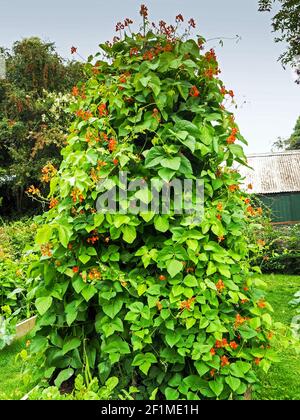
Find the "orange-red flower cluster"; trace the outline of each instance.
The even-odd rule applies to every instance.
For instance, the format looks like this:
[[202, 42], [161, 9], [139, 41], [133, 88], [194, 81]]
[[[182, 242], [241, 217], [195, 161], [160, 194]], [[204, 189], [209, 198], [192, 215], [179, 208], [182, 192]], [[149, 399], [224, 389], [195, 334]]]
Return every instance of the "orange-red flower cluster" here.
[[190, 310], [192, 304], [195, 300], [195, 297], [193, 297], [184, 301], [180, 302], [180, 309], [183, 310], [185, 309]]
[[218, 348], [223, 348], [228, 346], [228, 343], [226, 338], [225, 338], [221, 340], [216, 340], [215, 347]]
[[50, 182], [51, 178], [55, 176], [57, 172], [57, 169], [50, 163], [49, 163], [43, 167], [41, 171], [42, 173], [41, 181], [44, 182]]
[[200, 94], [200, 92], [196, 86], [192, 86], [190, 90], [189, 95], [193, 97], [198, 97]]
[[143, 3], [141, 6], [140, 13], [140, 14], [143, 18], [147, 19], [148, 15], [148, 10], [147, 5], [146, 7]]
[[79, 267], [78, 266], [74, 266], [72, 269], [72, 270], [74, 273], [78, 273], [79, 271]]
[[91, 269], [88, 275], [89, 279], [92, 280], [97, 280], [101, 279], [101, 272], [96, 268], [92, 268], [94, 269]]
[[93, 231], [95, 232], [91, 232], [92, 234], [92, 236], [87, 239], [87, 243], [92, 244], [94, 245], [99, 239], [99, 237], [97, 233], [98, 232]]
[[98, 111], [101, 117], [109, 115], [108, 114], [108, 112], [106, 104], [103, 103], [98, 106]]
[[108, 142], [108, 148], [110, 152], [112, 152], [116, 149], [117, 143], [117, 142], [114, 138], [110, 138]]
[[236, 350], [238, 348], [238, 344], [234, 341], [231, 341], [229, 345], [230, 345], [231, 349]]
[[51, 198], [49, 205], [50, 210], [51, 209], [57, 206], [59, 202], [56, 198]]
[[25, 191], [29, 194], [34, 195], [40, 195], [40, 190], [32, 185]]
[[177, 18], [175, 19], [177, 23], [185, 21], [184, 20], [184, 19], [182, 15], [183, 14], [179, 14], [175, 17]]
[[231, 185], [228, 187], [228, 188], [230, 192], [234, 192], [238, 190], [239, 190], [239, 186], [235, 184]]
[[231, 131], [231, 133], [229, 137], [227, 139], [227, 144], [231, 144], [235, 143], [236, 139], [236, 135], [238, 134], [238, 129], [235, 127], [233, 127]]
[[235, 323], [234, 324], [235, 328], [237, 328], [242, 325], [247, 321], [247, 319], [243, 317], [239, 314], [237, 314], [235, 319]]
[[266, 307], [266, 302], [262, 299], [261, 299], [257, 302], [257, 306], [262, 309]]
[[52, 251], [51, 249], [52, 247], [50, 243], [45, 244], [41, 245], [41, 250], [42, 256], [51, 257], [52, 255]]
[[196, 23], [194, 19], [192, 17], [188, 22], [189, 25], [193, 28], [195, 28], [196, 27]]
[[221, 279], [219, 279], [216, 285], [217, 290], [221, 293], [223, 292], [226, 287], [224, 283]]
[[80, 203], [82, 203], [84, 199], [83, 195], [82, 194], [79, 189], [75, 189], [70, 193], [72, 194], [70, 194], [73, 201], [75, 203], [79, 200]]
[[230, 363], [228, 357], [227, 358], [224, 354], [221, 358], [221, 367], [226, 367], [224, 366], [230, 365]]
[[76, 112], [76, 116], [80, 118], [81, 118], [86, 121], [87, 120], [92, 117], [92, 113], [89, 111], [79, 110]]

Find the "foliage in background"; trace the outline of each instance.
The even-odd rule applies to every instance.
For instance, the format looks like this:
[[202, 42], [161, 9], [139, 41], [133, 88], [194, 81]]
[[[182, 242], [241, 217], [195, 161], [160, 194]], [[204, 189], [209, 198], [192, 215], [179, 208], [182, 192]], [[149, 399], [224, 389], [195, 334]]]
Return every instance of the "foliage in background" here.
[[[299, 65], [300, 49], [299, 35], [300, 33], [300, 0], [259, 0], [259, 11], [271, 11], [277, 2], [281, 8], [275, 14], [272, 20], [273, 29], [278, 35], [275, 39], [276, 42], [284, 42], [287, 46], [287, 50], [278, 58], [282, 61], [283, 65], [291, 64], [293, 66]], [[298, 67], [296, 71], [299, 77], [297, 83], [300, 83], [300, 70]]]
[[15, 42], [11, 51], [2, 49], [0, 53], [6, 64], [6, 77], [0, 80], [0, 194], [3, 198], [1, 213], [7, 216], [19, 212], [25, 213], [26, 207], [30, 206], [30, 201], [25, 198], [25, 190], [32, 184], [40, 186], [41, 169], [49, 162], [58, 165], [60, 161], [60, 151], [64, 144], [66, 129], [70, 123], [70, 116], [66, 111], [66, 106], [72, 101], [71, 95], [66, 93], [83, 77], [82, 65], [76, 61], [66, 62], [56, 53], [54, 43], [44, 42], [34, 37]]
[[289, 139], [278, 138], [278, 139], [273, 145], [274, 148], [280, 150], [299, 150], [300, 148], [300, 116], [297, 120], [294, 130], [292, 134]]
[[264, 229], [260, 231], [260, 238], [266, 243], [262, 254], [257, 262], [261, 267], [263, 273], [271, 273], [300, 274], [300, 225], [288, 226], [272, 226], [271, 224], [267, 224]]
[[[41, 247], [41, 260], [32, 267], [32, 274], [38, 277], [35, 302], [39, 317], [31, 347], [33, 352], [41, 353], [44, 363], [39, 364], [49, 378], [70, 377], [87, 369], [98, 376], [103, 385], [109, 376], [119, 376], [121, 388], [128, 389], [132, 384], [140, 390], [137, 398], [148, 398], [155, 393], [157, 399], [217, 399], [242, 398], [249, 385], [257, 381], [254, 367], [258, 365], [267, 371], [275, 356], [270, 346], [272, 323], [268, 305], [260, 288], [262, 281], [257, 277], [258, 267], [251, 267], [249, 256], [260, 249], [260, 244], [248, 242], [245, 230], [261, 212], [239, 188], [241, 175], [231, 168], [235, 160], [244, 163], [245, 155], [238, 141], [244, 142], [232, 115], [224, 106], [224, 99], [230, 102], [234, 94], [225, 88], [218, 78], [219, 70], [214, 50], [202, 52], [204, 40], [200, 36], [197, 42], [189, 37], [195, 22], [191, 18], [183, 38], [178, 35], [178, 25], [184, 18], [178, 14], [175, 26], [160, 22], [158, 26], [149, 24], [147, 7], [142, 6], [143, 25], [140, 33], [134, 34], [127, 30], [131, 20], [116, 24], [120, 36], [126, 28], [126, 36], [100, 46], [107, 56], [87, 65], [88, 81], [78, 86], [78, 102], [71, 108], [77, 117], [71, 128], [61, 167], [51, 180], [52, 209], [43, 216], [44, 225], [37, 234], [37, 242]], [[99, 195], [117, 184], [119, 170], [128, 170], [128, 180], [152, 180], [160, 191], [163, 181], [201, 177], [205, 185], [205, 214], [201, 223], [188, 214], [176, 215], [173, 199], [170, 215], [155, 215], [150, 212], [139, 214], [102, 214], [95, 211], [95, 201]], [[130, 199], [147, 203], [150, 197], [145, 182], [146, 188], [129, 193]], [[103, 188], [96, 188], [101, 178]]]
[[12, 342], [15, 332], [16, 324], [21, 321], [33, 315], [33, 304], [28, 299], [28, 293], [33, 287], [34, 280], [26, 275], [30, 265], [37, 259], [35, 254], [30, 250], [33, 245], [33, 238], [36, 228], [36, 224], [29, 220], [27, 221], [13, 223], [0, 227], [0, 319], [0, 349]]

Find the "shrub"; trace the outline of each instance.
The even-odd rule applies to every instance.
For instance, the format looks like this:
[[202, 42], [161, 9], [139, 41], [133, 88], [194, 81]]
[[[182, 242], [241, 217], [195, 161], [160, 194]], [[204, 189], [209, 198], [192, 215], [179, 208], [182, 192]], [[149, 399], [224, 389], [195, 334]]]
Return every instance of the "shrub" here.
[[261, 236], [266, 244], [262, 257], [258, 260], [258, 264], [261, 265], [261, 268], [264, 273], [279, 273], [300, 275], [300, 225], [288, 226], [276, 226], [268, 225], [263, 231]]
[[32, 251], [22, 252], [26, 247], [31, 248], [36, 225], [30, 221], [24, 222], [17, 222], [6, 225], [0, 228], [1, 247], [0, 248], [0, 345], [0, 349], [6, 345], [11, 343], [14, 337], [17, 323], [33, 315], [33, 303], [27, 299], [28, 293], [33, 286], [34, 280], [27, 277], [27, 272], [30, 265], [37, 257]]
[[[143, 5], [141, 12], [143, 19], [142, 33], [128, 35], [112, 44], [101, 45], [107, 59], [87, 64], [89, 79], [72, 110], [78, 115], [71, 127], [62, 165], [51, 181], [52, 208], [44, 217], [44, 225], [39, 231], [36, 239], [41, 248], [41, 260], [32, 267], [32, 274], [40, 278], [34, 295], [39, 317], [31, 351], [43, 353], [43, 367], [53, 379], [66, 374], [70, 376], [87, 368], [98, 375], [102, 385], [111, 376], [119, 376], [122, 389], [134, 385], [140, 390], [137, 398], [194, 399], [202, 398], [215, 399], [242, 398], [249, 385], [256, 382], [255, 369], [257, 365], [267, 370], [273, 357], [269, 344], [272, 321], [260, 287], [262, 283], [256, 276], [259, 269], [250, 265], [249, 254], [259, 250], [258, 243], [249, 243], [246, 228], [260, 214], [260, 210], [253, 207], [248, 196], [239, 190], [241, 175], [231, 168], [234, 161], [245, 163], [243, 148], [236, 141], [244, 142], [232, 115], [222, 104], [225, 95], [233, 97], [233, 92], [225, 89], [217, 76], [219, 71], [214, 50], [202, 54], [203, 40], [200, 36], [197, 42], [189, 38], [190, 29], [196, 25], [192, 18], [184, 37], [177, 35], [175, 28], [162, 22], [151, 31], [147, 17], [147, 9]], [[146, 181], [151, 180], [159, 192], [163, 184], [174, 179], [193, 179], [201, 177], [204, 182], [204, 216], [201, 222], [192, 214], [176, 214], [173, 198], [170, 214], [156, 214], [152, 212], [117, 214], [96, 212], [95, 199], [119, 183], [118, 171], [128, 171], [128, 181], [141, 181], [143, 188], [128, 193], [131, 204], [148, 203], [150, 195]], [[126, 20], [118, 29], [127, 28], [130, 21]], [[195, 206], [195, 195], [190, 195], [191, 202]], [[125, 206], [120, 197], [117, 205]]]

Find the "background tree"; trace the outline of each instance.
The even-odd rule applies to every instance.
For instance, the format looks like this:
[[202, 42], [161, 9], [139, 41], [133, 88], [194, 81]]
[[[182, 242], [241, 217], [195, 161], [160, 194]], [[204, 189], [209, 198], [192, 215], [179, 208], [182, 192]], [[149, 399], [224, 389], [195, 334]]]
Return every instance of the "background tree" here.
[[273, 145], [274, 149], [281, 150], [293, 150], [300, 149], [300, 117], [299, 117], [294, 128], [294, 130], [291, 136], [287, 139], [282, 138], [278, 138], [276, 142]]
[[300, 45], [300, 0], [259, 0], [259, 11], [271, 11], [274, 7], [276, 2], [280, 4], [280, 10], [273, 16], [272, 22], [273, 30], [279, 34], [275, 39], [276, 42], [285, 42], [287, 45], [287, 49], [279, 58], [284, 66], [290, 64], [296, 68], [296, 71], [299, 76], [297, 83], [300, 83], [300, 71], [299, 67]]
[[41, 169], [49, 160], [56, 165], [60, 162], [60, 150], [63, 145], [66, 128], [69, 123], [69, 114], [64, 110], [72, 98], [71, 94], [67, 94], [83, 75], [82, 64], [74, 61], [67, 62], [57, 54], [54, 43], [44, 42], [38, 38], [34, 37], [15, 42], [11, 51], [1, 48], [0, 53], [6, 64], [6, 78], [0, 80], [0, 189], [2, 185], [3, 204], [1, 208], [3, 214], [8, 214], [8, 208], [11, 213], [23, 210], [30, 202], [24, 203], [25, 189], [32, 184], [40, 183]]

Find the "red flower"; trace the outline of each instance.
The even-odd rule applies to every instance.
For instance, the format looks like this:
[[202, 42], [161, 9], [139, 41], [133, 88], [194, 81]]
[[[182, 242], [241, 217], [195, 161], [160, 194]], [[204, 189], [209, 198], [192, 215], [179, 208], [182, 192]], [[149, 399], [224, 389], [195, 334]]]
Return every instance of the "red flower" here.
[[116, 24], [116, 32], [123, 30], [125, 27], [123, 23], [119, 22]]
[[222, 95], [226, 95], [227, 94], [227, 90], [226, 90], [225, 86], [222, 86], [220, 92]]
[[236, 350], [238, 348], [238, 344], [234, 341], [231, 341], [230, 343], [230, 347], [234, 350]]
[[197, 27], [196, 26], [195, 20], [192, 18], [188, 21], [188, 24], [193, 28]]
[[74, 86], [72, 89], [72, 95], [76, 97], [77, 96], [79, 95], [79, 90], [77, 86]]
[[227, 365], [230, 365], [230, 363], [227, 357], [226, 356], [222, 356], [221, 359], [221, 367], [223, 367]]
[[111, 138], [108, 143], [108, 148], [110, 152], [112, 152], [116, 149], [117, 141], [113, 138]]
[[200, 93], [196, 86], [192, 86], [190, 90], [189, 95], [193, 97], [197, 97], [201, 94]]
[[148, 16], [148, 9], [145, 5], [141, 5], [140, 14], [144, 18], [146, 19]]
[[257, 302], [257, 306], [262, 309], [266, 307], [266, 304], [264, 300], [262, 299], [261, 299]]
[[258, 358], [254, 358], [256, 359], [254, 361], [256, 365], [259, 365], [262, 359]]
[[166, 280], [166, 276], [162, 275], [160, 275], [159, 278], [160, 281], [165, 281]]
[[78, 266], [74, 266], [72, 269], [72, 270], [74, 273], [78, 273], [79, 271], [79, 267]]
[[103, 104], [103, 103], [98, 106], [98, 111], [101, 117], [104, 116], [105, 116], [109, 113], [108, 112], [106, 108], [106, 104]]
[[210, 376], [213, 377], [215, 376], [216, 370], [215, 369], [211, 369], [210, 372]]
[[134, 47], [130, 49], [130, 56], [132, 57], [134, 55], [138, 55], [139, 50], [137, 49], [139, 48]]
[[231, 144], [235, 143], [236, 139], [236, 137], [232, 135], [231, 135], [227, 138], [226, 142], [227, 140], [227, 144]]
[[220, 279], [217, 283], [216, 286], [217, 290], [222, 293], [226, 286], [225, 286], [224, 282]]
[[77, 48], [73, 46], [71, 48], [71, 54], [73, 54], [77, 53]]
[[180, 15], [177, 15], [175, 20], [176, 20], [177, 23], [185, 21], [184, 20], [184, 19], [182, 15], [183, 14], [178, 14]]
[[213, 347], [210, 351], [210, 352], [213, 357], [216, 353], [215, 349]]
[[118, 159], [114, 159], [113, 162], [114, 165], [117, 166], [119, 162], [118, 163]]
[[229, 90], [228, 93], [233, 99], [234, 96], [234, 92], [231, 90]]
[[149, 50], [145, 52], [143, 56], [144, 61], [145, 60], [149, 60], [150, 61], [154, 59], [154, 56], [150, 50]]
[[124, 22], [124, 26], [126, 27], [130, 25], [131, 24], [133, 24], [133, 21], [131, 19], [127, 18], [126, 18]]

